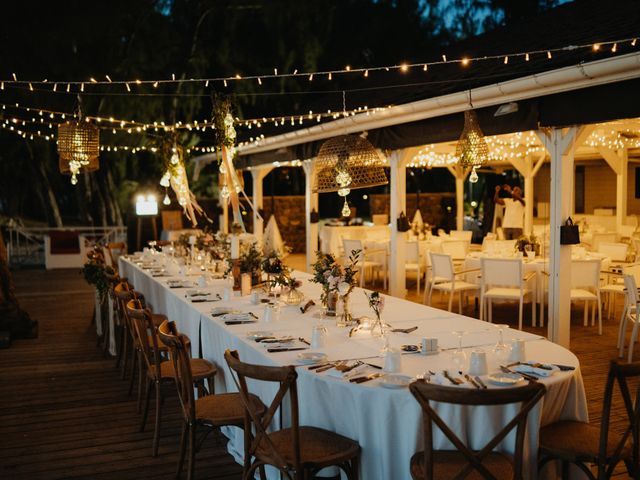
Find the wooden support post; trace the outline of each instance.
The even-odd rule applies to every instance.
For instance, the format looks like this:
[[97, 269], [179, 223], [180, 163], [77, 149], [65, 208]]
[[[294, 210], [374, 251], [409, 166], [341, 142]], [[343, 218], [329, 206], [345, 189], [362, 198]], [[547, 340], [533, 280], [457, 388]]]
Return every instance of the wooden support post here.
[[538, 134], [549, 153], [551, 158], [550, 228], [550, 264], [549, 293], [548, 338], [566, 348], [570, 348], [570, 305], [571, 269], [571, 245], [560, 245], [560, 227], [572, 213], [573, 200], [574, 152], [577, 145], [583, 141], [584, 130], [580, 127], [572, 127], [567, 129], [553, 129], [549, 131], [539, 131]]
[[253, 233], [259, 244], [262, 244], [264, 231], [264, 219], [257, 212], [263, 208], [263, 180], [273, 168], [271, 167], [267, 167], [265, 168], [256, 168], [251, 170], [252, 178], [252, 201], [254, 209], [253, 214]]
[[411, 155], [409, 151], [402, 150], [392, 152], [389, 158], [390, 168], [390, 221], [391, 227], [390, 238], [389, 287], [389, 294], [398, 297], [404, 298], [406, 294], [406, 232], [398, 232], [397, 227], [397, 219], [401, 212], [406, 212], [406, 164]]
[[318, 223], [311, 223], [310, 215], [312, 210], [318, 211], [318, 193], [313, 193], [313, 188], [315, 181], [315, 162], [312, 160], [303, 162], [303, 167], [305, 175], [305, 221], [306, 243], [306, 270], [311, 274], [311, 265], [315, 260], [315, 253], [318, 249]]

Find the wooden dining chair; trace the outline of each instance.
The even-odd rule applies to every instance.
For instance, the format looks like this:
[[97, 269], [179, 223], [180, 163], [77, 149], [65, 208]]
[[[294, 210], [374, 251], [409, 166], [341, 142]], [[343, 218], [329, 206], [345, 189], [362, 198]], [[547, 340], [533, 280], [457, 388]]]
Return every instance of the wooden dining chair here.
[[[144, 431], [148, 415], [151, 387], [155, 392], [155, 422], [153, 442], [153, 456], [157, 456], [159, 441], [159, 436], [161, 420], [161, 407], [163, 402], [162, 387], [163, 383], [174, 383], [176, 378], [176, 372], [173, 362], [165, 358], [166, 346], [161, 342], [158, 336], [158, 326], [154, 324], [150, 310], [144, 309], [138, 300], [131, 300], [127, 305], [128, 314], [134, 328], [137, 343], [146, 371], [146, 378], [144, 408], [140, 431]], [[193, 384], [197, 386], [201, 393], [213, 392], [214, 386], [213, 379], [217, 372], [216, 367], [208, 361], [203, 359], [189, 359], [190, 367], [192, 372]]]
[[[414, 454], [410, 462], [411, 477], [415, 480], [432, 480], [469, 478], [522, 480], [523, 458], [525, 433], [528, 414], [544, 395], [545, 391], [544, 385], [538, 382], [532, 382], [522, 387], [499, 389], [470, 390], [457, 387], [442, 386], [419, 380], [410, 384], [410, 390], [423, 409], [423, 430], [425, 450]], [[453, 404], [463, 406], [489, 406], [513, 404], [520, 404], [520, 408], [510, 421], [504, 425], [494, 437], [488, 440], [481, 450], [473, 450], [462, 441], [437, 412], [431, 402]], [[457, 450], [434, 450], [433, 441], [434, 423]], [[493, 450], [515, 429], [515, 443], [514, 454], [512, 458]]]
[[[553, 423], [540, 429], [539, 448], [539, 470], [551, 460], [558, 460], [562, 463], [563, 478], [568, 478], [570, 463], [578, 466], [591, 480], [603, 480], [611, 478], [617, 464], [621, 461], [625, 463], [629, 476], [635, 479], [640, 478], [640, 387], [636, 389], [635, 402], [632, 398], [627, 380], [640, 377], [640, 362], [629, 364], [622, 364], [612, 359], [605, 387], [603, 409], [599, 426], [583, 422], [566, 420]], [[609, 430], [614, 387], [615, 383], [618, 384], [629, 423], [622, 435]], [[594, 476], [588, 464], [596, 464], [597, 472]]]
[[[180, 446], [180, 452], [176, 479], [180, 477], [183, 468], [185, 453], [188, 453], [188, 480], [194, 479], [195, 465], [195, 455], [198, 449], [196, 443], [196, 431], [198, 427], [205, 427], [210, 431], [225, 426], [235, 426], [241, 428], [245, 427], [245, 417], [243, 404], [239, 393], [211, 394], [194, 399], [194, 383], [195, 379], [192, 367], [192, 361], [189, 357], [189, 349], [184, 335], [179, 333], [174, 322], [164, 321], [157, 330], [160, 340], [168, 346], [175, 375], [175, 381], [184, 421]], [[262, 415], [266, 408], [257, 396], [251, 395], [250, 400], [252, 407], [258, 415]]]
[[[292, 480], [305, 480], [313, 478], [316, 473], [329, 466], [339, 467], [350, 480], [358, 480], [360, 445], [355, 441], [330, 431], [316, 427], [299, 425], [299, 417], [297, 387], [297, 373], [294, 366], [275, 367], [271, 366], [253, 365], [241, 362], [237, 351], [226, 350], [225, 358], [237, 383], [245, 410], [245, 444], [248, 444], [248, 451], [245, 455], [245, 467], [244, 480], [252, 479], [257, 469], [270, 465], [278, 469], [283, 477]], [[250, 400], [247, 379], [279, 383], [279, 388], [267, 410], [261, 416]], [[282, 402], [289, 393], [291, 427], [273, 431], [270, 427], [276, 413], [279, 409], [282, 415]], [[256, 436], [249, 436], [253, 426]]]

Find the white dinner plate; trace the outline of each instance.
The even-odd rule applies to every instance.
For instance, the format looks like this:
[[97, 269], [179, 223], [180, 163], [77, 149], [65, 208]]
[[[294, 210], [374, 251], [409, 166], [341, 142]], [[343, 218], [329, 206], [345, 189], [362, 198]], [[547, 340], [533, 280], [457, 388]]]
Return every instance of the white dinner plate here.
[[270, 331], [250, 331], [246, 333], [247, 337], [247, 338], [254, 339], [264, 337], [272, 337], [274, 332]]
[[488, 376], [487, 379], [491, 384], [502, 386], [511, 386], [520, 383], [525, 379], [522, 375], [514, 373], [505, 373], [496, 373]]
[[412, 382], [414, 378], [410, 376], [401, 374], [387, 374], [380, 378], [380, 385], [383, 387], [393, 389], [405, 388]]
[[319, 352], [302, 352], [297, 355], [297, 359], [298, 363], [303, 364], [312, 364], [326, 361], [328, 357], [326, 354]]
[[225, 322], [230, 321], [248, 321], [256, 319], [249, 314], [244, 312], [235, 311], [233, 312], [223, 314], [220, 318]]

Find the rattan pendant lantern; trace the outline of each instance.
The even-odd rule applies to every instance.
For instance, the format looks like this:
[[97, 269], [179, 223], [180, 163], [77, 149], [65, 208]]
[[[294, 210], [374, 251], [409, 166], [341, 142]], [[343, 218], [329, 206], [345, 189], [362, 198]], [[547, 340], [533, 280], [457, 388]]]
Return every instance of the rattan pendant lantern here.
[[58, 126], [58, 136], [57, 149], [59, 156], [59, 169], [62, 174], [71, 175], [71, 182], [74, 186], [78, 182], [77, 175], [83, 173], [94, 171], [99, 169], [99, 128], [84, 119], [82, 113], [79, 102], [78, 107], [78, 119], [73, 121], [68, 121]]
[[464, 112], [464, 127], [456, 147], [456, 155], [461, 166], [476, 168], [481, 166], [487, 163], [489, 155], [489, 150], [482, 131], [479, 125], [477, 117], [473, 110], [469, 110]]
[[342, 215], [346, 217], [350, 215], [350, 210], [346, 198], [351, 190], [384, 185], [389, 183], [384, 170], [384, 161], [370, 142], [361, 136], [353, 135], [343, 135], [327, 140], [320, 148], [316, 161], [316, 177], [313, 191], [319, 193], [337, 192], [339, 196], [345, 197]]

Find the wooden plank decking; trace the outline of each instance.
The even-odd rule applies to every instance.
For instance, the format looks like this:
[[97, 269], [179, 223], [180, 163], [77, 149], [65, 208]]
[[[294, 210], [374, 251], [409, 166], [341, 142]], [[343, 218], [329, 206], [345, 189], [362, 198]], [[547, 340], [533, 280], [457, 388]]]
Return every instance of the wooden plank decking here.
[[[75, 271], [22, 271], [14, 273], [17, 293], [23, 307], [40, 322], [40, 337], [36, 340], [16, 341], [9, 350], [0, 350], [0, 479], [174, 479], [180, 431], [177, 399], [170, 394], [165, 403], [159, 457], [151, 457], [152, 424], [143, 432], [139, 432], [140, 415], [136, 414], [135, 399], [127, 397], [128, 382], [121, 380], [112, 358], [106, 358], [96, 346], [95, 328], [90, 322], [93, 300], [92, 291]], [[600, 420], [605, 379], [609, 360], [616, 357], [617, 320], [606, 321], [602, 337], [594, 327], [581, 327], [581, 312], [576, 310], [572, 334], [572, 349], [580, 359], [587, 393], [591, 422]], [[226, 451], [223, 438], [218, 435], [208, 437], [197, 457], [196, 474], [197, 479], [240, 479], [241, 468]], [[496, 308], [496, 318], [512, 323], [516, 310], [507, 306]], [[614, 412], [613, 428], [620, 429], [626, 420], [619, 401]], [[618, 469], [620, 478], [625, 478], [624, 469]], [[640, 360], [640, 347], [636, 352]]]

